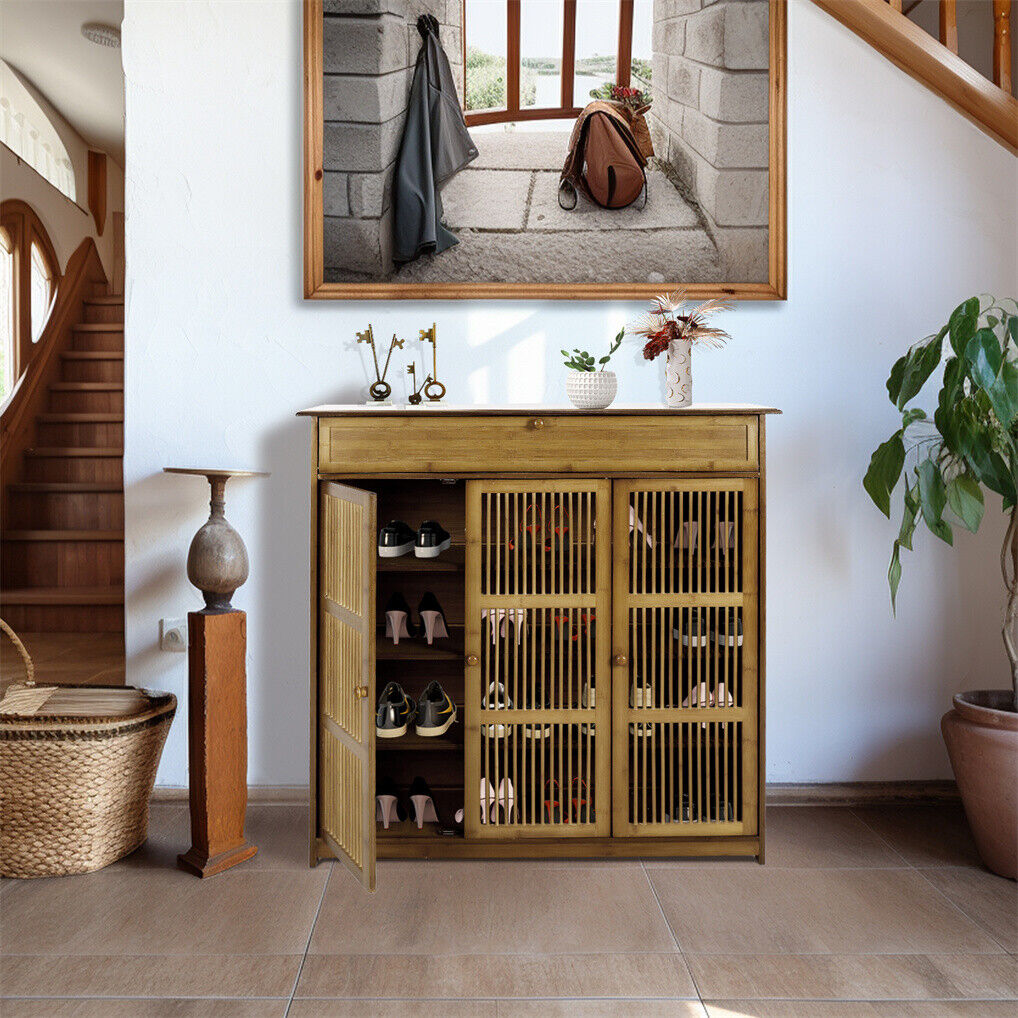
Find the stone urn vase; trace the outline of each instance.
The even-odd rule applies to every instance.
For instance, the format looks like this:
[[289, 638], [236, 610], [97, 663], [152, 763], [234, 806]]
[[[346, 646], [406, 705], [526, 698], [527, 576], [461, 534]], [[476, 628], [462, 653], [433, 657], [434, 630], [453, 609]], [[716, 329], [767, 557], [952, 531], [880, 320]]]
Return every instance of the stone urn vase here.
[[1018, 879], [1018, 714], [1013, 709], [1013, 694], [1009, 689], [959, 693], [953, 697], [954, 708], [942, 717], [941, 728], [959, 789], [966, 815], [983, 862], [993, 872], [1011, 879]]
[[584, 371], [570, 370], [567, 375], [566, 384], [566, 393], [573, 405], [580, 409], [605, 409], [614, 401], [617, 391], [617, 375], [611, 371]]
[[692, 341], [688, 338], [670, 340], [666, 352], [665, 374], [666, 396], [666, 407], [679, 408], [689, 406], [692, 402], [692, 380], [691, 359]]

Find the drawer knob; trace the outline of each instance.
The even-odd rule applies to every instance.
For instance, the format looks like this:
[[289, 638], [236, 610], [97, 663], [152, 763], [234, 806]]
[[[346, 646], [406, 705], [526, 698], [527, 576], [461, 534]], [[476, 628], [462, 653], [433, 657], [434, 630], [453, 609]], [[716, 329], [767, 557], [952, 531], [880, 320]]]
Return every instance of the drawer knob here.
[[367, 698], [368, 694], [368, 687], [363, 685], [355, 687], [354, 691], [356, 698], [361, 699]]
[[545, 423], [543, 419], [538, 418], [533, 420], [531, 425], [534, 430], [539, 430], [543, 429]]
[[614, 665], [621, 667], [627, 665], [628, 659], [625, 654], [618, 654], [614, 656]]
[[466, 656], [466, 665], [473, 667], [479, 665], [479, 657], [474, 654], [470, 654]]

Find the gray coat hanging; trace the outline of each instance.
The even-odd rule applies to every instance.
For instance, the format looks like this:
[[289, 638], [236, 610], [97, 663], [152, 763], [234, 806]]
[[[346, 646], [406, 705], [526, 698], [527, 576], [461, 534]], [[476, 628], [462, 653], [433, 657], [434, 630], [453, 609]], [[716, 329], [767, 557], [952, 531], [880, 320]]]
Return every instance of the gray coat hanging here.
[[439, 24], [432, 15], [421, 15], [416, 23], [423, 40], [415, 68], [405, 126], [397, 161], [394, 183], [394, 261], [404, 264], [426, 253], [439, 253], [459, 242], [442, 224], [441, 185], [479, 155], [466, 126], [448, 59], [438, 39]]

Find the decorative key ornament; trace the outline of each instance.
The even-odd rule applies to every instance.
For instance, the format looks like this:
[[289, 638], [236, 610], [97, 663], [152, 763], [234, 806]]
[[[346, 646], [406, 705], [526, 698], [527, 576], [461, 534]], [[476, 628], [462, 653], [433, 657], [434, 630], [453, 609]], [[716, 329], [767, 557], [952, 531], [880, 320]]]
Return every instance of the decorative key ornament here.
[[367, 330], [356, 334], [357, 343], [365, 343], [370, 346], [375, 370], [376, 380], [370, 385], [369, 390], [372, 399], [379, 402], [387, 400], [391, 394], [391, 387], [385, 380], [393, 352], [397, 348], [402, 349], [405, 341], [397, 338], [394, 334], [391, 340], [383, 368], [379, 371], [379, 366], [376, 346], [371, 325], [369, 324]]
[[420, 330], [419, 336], [421, 341], [432, 345], [433, 368], [431, 373], [426, 379], [422, 388], [424, 396], [430, 401], [439, 402], [446, 394], [446, 386], [438, 380], [437, 371], [437, 349], [436, 326], [434, 322], [430, 329]]

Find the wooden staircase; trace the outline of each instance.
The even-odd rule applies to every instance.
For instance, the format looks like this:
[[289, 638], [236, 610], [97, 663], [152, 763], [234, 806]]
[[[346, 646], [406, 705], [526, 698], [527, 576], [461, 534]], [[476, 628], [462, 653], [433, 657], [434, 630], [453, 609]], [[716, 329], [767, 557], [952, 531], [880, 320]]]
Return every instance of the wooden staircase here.
[[957, 0], [938, 0], [939, 38], [934, 38], [906, 16], [918, 5], [918, 0], [813, 0], [813, 2], [858, 35], [910, 75], [932, 90], [1011, 152], [1018, 154], [1018, 103], [1013, 94], [1014, 85], [1011, 66], [1011, 0], [965, 0], [980, 5], [992, 30], [992, 80], [982, 75], [958, 56]]
[[97, 294], [83, 300], [83, 320], [72, 327], [70, 348], [61, 351], [57, 380], [48, 384], [46, 410], [34, 416], [34, 441], [25, 449], [19, 478], [7, 484], [5, 503], [7, 510], [2, 536], [2, 581], [0, 613], [14, 629], [24, 632], [119, 632], [123, 630], [124, 528], [123, 471], [124, 356], [123, 297], [105, 296], [105, 285], [97, 284]]

